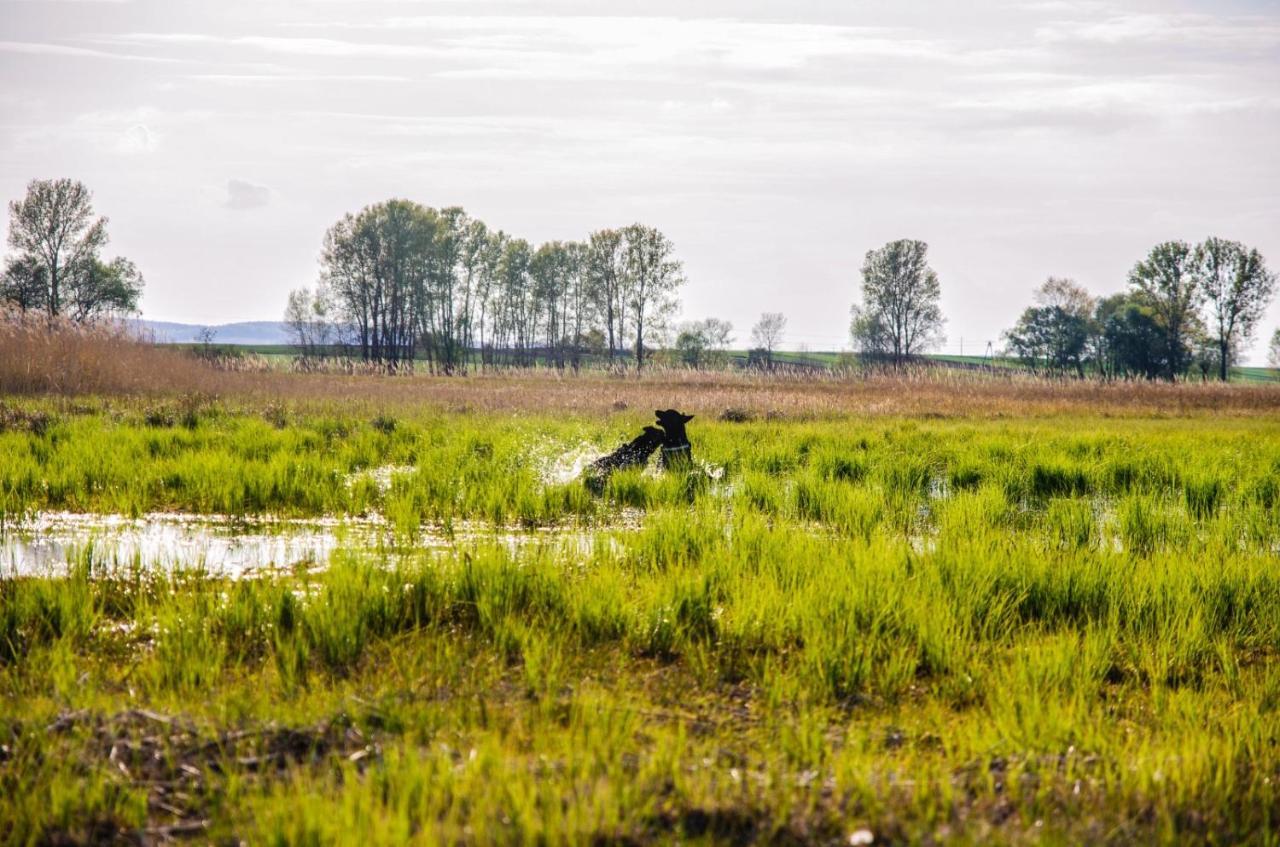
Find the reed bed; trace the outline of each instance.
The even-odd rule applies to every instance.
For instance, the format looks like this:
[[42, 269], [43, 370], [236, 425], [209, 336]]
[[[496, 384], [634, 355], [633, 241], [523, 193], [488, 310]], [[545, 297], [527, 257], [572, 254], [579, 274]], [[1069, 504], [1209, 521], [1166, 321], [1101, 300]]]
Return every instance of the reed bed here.
[[134, 338], [122, 326], [50, 327], [41, 320], [0, 319], [0, 395], [168, 397], [204, 397], [251, 407], [278, 404], [314, 408], [408, 411], [422, 407], [490, 414], [541, 412], [596, 415], [622, 410], [679, 407], [695, 410], [704, 416], [834, 418], [846, 415], [984, 417], [1081, 414], [1139, 416], [1162, 415], [1270, 415], [1280, 411], [1280, 385], [1057, 380], [1004, 371], [958, 370], [930, 367], [893, 372], [863, 371], [806, 372], [706, 371], [653, 367], [639, 376], [590, 370], [576, 374], [549, 368], [506, 369], [460, 377], [401, 374], [389, 377], [356, 367], [350, 372], [292, 372], [255, 359], [210, 361]]

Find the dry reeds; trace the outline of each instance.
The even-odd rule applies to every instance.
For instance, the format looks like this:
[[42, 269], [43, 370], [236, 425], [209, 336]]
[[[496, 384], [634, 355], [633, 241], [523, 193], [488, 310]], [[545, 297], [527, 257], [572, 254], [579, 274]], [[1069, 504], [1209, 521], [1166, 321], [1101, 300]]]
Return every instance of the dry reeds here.
[[155, 347], [123, 324], [111, 322], [81, 325], [66, 321], [49, 321], [46, 317], [0, 313], [0, 394], [100, 395], [135, 394], [185, 391], [214, 375], [210, 368], [179, 352]]
[[1280, 413], [1280, 386], [1209, 383], [1112, 382], [1047, 379], [1026, 374], [917, 368], [897, 372], [809, 372], [771, 373], [653, 368], [642, 375], [584, 371], [577, 375], [546, 368], [513, 369], [461, 377], [379, 374], [355, 365], [309, 372], [272, 368], [260, 359], [208, 363], [182, 351], [155, 346], [119, 325], [78, 326], [10, 317], [0, 319], [0, 393], [38, 395], [156, 396], [198, 394], [246, 403], [353, 404], [379, 409], [429, 406], [446, 410], [494, 413], [553, 412], [595, 415], [630, 409], [680, 408], [707, 416], [820, 418], [850, 415], [978, 417], [1073, 414], [1125, 415], [1266, 414]]

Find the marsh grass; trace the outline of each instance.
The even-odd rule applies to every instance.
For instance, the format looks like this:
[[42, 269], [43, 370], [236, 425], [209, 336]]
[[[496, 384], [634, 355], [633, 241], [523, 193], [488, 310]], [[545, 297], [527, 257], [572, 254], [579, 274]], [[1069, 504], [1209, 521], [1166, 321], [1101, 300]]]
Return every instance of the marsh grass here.
[[[519, 547], [460, 535], [446, 552], [343, 548], [320, 570], [232, 581], [193, 569], [100, 568], [100, 551], [84, 549], [67, 577], [0, 580], [0, 840], [15, 843], [167, 838], [174, 832], [254, 843], [581, 843], [586, 842], [841, 843], [865, 827], [881, 842], [1275, 842], [1280, 772], [1280, 573], [1276, 569], [1280, 425], [1266, 419], [961, 421], [869, 419], [701, 423], [697, 451], [720, 475], [616, 473], [600, 498], [547, 472], [546, 454], [591, 442], [607, 450], [626, 432], [617, 421], [522, 419], [425, 411], [387, 419], [294, 409], [284, 422], [216, 406], [155, 423], [140, 404], [106, 403], [0, 434], [0, 490], [10, 517], [46, 509], [204, 511], [298, 515], [380, 513], [409, 537], [424, 524], [479, 521], [498, 527], [574, 528]], [[411, 466], [381, 483], [366, 470]]]

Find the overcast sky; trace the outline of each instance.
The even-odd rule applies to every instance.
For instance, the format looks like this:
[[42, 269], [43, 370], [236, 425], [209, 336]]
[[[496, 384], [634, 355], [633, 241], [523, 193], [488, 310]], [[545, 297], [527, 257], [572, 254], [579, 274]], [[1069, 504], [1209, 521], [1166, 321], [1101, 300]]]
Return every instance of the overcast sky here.
[[[593, 229], [642, 221], [666, 232], [686, 265], [685, 318], [727, 317], [743, 343], [760, 311], [785, 312], [790, 346], [844, 348], [863, 254], [893, 238], [923, 238], [942, 281], [949, 351], [978, 352], [1011, 324], [1047, 275], [1070, 276], [1098, 294], [1120, 291], [1133, 264], [1157, 241], [1221, 235], [1256, 246], [1280, 268], [1280, 1], [1258, 0], [1002, 2], [998, 0], [670, 0], [571, 2], [552, 0], [0, 0], [0, 198], [18, 199], [30, 178], [74, 177], [87, 183], [111, 225], [108, 255], [127, 254], [146, 275], [145, 317], [199, 323], [279, 318], [289, 289], [314, 283], [323, 231], [345, 212], [397, 195], [433, 206], [460, 205], [489, 224], [533, 241], [582, 238]], [[1280, 306], [1273, 306], [1249, 358], [1280, 323]]]

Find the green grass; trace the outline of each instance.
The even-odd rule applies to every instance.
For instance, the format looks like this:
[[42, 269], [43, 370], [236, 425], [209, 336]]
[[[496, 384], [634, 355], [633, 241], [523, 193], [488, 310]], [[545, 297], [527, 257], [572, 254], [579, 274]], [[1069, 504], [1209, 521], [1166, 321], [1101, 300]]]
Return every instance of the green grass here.
[[[600, 500], [555, 473], [558, 456], [588, 443], [607, 450], [645, 420], [549, 420], [430, 413], [377, 420], [274, 409], [255, 413], [190, 402], [163, 407], [111, 402], [48, 410], [53, 420], [0, 434], [0, 492], [8, 518], [40, 510], [387, 515], [403, 531], [458, 522], [575, 528], [512, 550], [501, 539], [460, 541], [446, 552], [341, 550], [325, 569], [233, 582], [188, 570], [166, 575], [109, 567], [90, 549], [66, 578], [0, 580], [0, 841], [23, 844], [165, 836], [165, 826], [191, 826], [200, 841], [263, 843], [843, 843], [864, 827], [881, 843], [1277, 843], [1280, 767], [1280, 422], [1263, 419], [847, 420], [732, 424], [695, 420], [696, 455], [717, 473], [615, 475]], [[383, 490], [359, 472], [394, 463], [420, 468]]]

